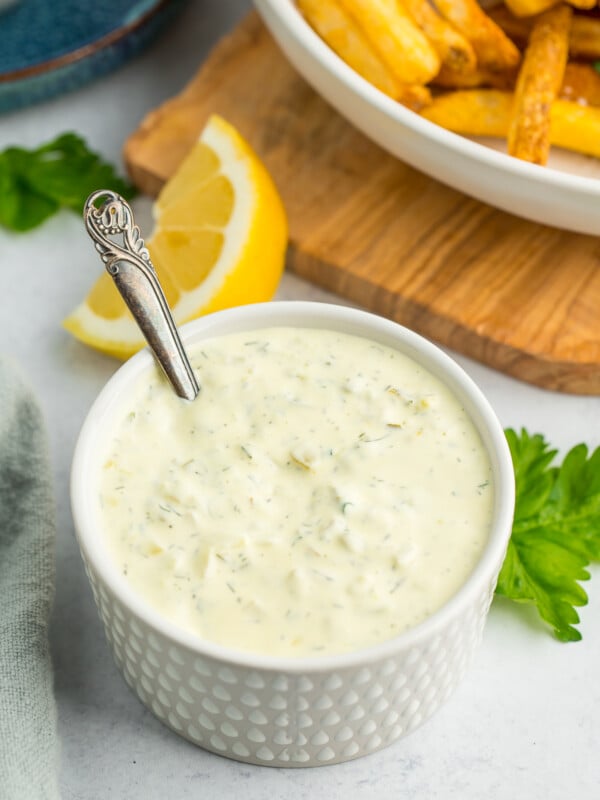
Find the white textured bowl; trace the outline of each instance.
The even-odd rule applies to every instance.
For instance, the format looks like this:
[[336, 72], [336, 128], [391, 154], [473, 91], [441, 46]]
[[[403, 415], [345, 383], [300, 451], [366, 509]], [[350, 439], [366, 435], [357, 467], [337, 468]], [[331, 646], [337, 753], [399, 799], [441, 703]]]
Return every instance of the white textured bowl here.
[[291, 302], [247, 306], [210, 315], [186, 325], [181, 331], [187, 343], [231, 332], [278, 326], [325, 328], [365, 337], [392, 347], [412, 357], [445, 382], [461, 400], [480, 433], [491, 460], [495, 490], [494, 518], [488, 543], [472, 575], [454, 597], [426, 621], [397, 638], [363, 650], [337, 656], [300, 658], [276, 658], [235, 651], [203, 640], [168, 623], [131, 590], [107, 551], [97, 505], [99, 462], [106, 433], [129, 388], [154, 362], [148, 350], [139, 353], [118, 370], [94, 402], [77, 441], [72, 470], [72, 510], [83, 559], [110, 646], [127, 683], [150, 710], [173, 730], [206, 749], [249, 763], [280, 766], [312, 766], [343, 761], [377, 750], [413, 730], [440, 706], [462, 677], [480, 638], [510, 533], [514, 501], [514, 484], [511, 458], [501, 426], [481, 392], [457, 364], [430, 342], [391, 321], [353, 309], [317, 303]]
[[496, 207], [531, 220], [569, 230], [596, 235], [598, 228], [596, 209], [600, 200], [600, 160], [553, 148], [549, 167], [543, 167], [525, 162], [477, 142], [450, 132], [416, 114], [377, 90], [347, 65], [324, 43], [303, 18], [292, 0], [254, 0], [259, 13], [293, 66], [327, 101], [367, 136], [397, 157], [438, 180]]

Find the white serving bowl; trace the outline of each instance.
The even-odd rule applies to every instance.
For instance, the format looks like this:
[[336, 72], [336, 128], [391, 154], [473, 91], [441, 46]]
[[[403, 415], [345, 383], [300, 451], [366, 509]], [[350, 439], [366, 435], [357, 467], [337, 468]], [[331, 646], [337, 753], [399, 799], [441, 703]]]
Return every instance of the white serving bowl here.
[[511, 530], [514, 501], [514, 480], [510, 455], [501, 426], [481, 392], [459, 366], [432, 343], [393, 322], [355, 309], [318, 303], [282, 302], [241, 307], [201, 318], [181, 328], [186, 344], [228, 333], [278, 326], [330, 329], [371, 339], [407, 354], [445, 382], [460, 399], [479, 432], [490, 459], [494, 476], [495, 501], [490, 538], [472, 574], [456, 595], [426, 621], [393, 640], [346, 655], [299, 658], [276, 658], [228, 649], [179, 629], [147, 605], [130, 587], [107, 550], [97, 499], [101, 459], [108, 431], [130, 388], [154, 364], [147, 349], [136, 355], [118, 370], [94, 402], [79, 436], [74, 455], [71, 487], [73, 516], [83, 560], [111, 649], [127, 683], [157, 717], [179, 734], [206, 749], [245, 762], [278, 766], [312, 766], [344, 761], [383, 748], [417, 727], [443, 703], [462, 677], [479, 641]]
[[485, 145], [444, 129], [399, 104], [371, 85], [340, 59], [309, 26], [292, 0], [254, 0], [257, 9], [285, 55], [297, 70], [328, 102], [367, 136], [394, 155], [428, 175], [471, 196], [516, 215], [541, 223], [578, 232], [596, 235], [598, 226], [596, 210], [600, 197], [600, 160], [553, 148], [548, 168], [528, 163], [486, 145], [494, 141], [487, 139]]

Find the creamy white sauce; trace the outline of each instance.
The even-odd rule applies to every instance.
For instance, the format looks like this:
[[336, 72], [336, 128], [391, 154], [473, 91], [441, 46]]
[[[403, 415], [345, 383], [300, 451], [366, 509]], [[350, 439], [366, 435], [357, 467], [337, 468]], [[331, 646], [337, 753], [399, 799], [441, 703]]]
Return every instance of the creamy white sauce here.
[[129, 583], [147, 603], [179, 627], [231, 648], [283, 656], [301, 656], [347, 652], [386, 640], [427, 618], [457, 591], [471, 572], [488, 538], [493, 500], [490, 463], [477, 431], [458, 401], [440, 381], [408, 357], [372, 341], [330, 331], [284, 328], [233, 334], [205, 341], [191, 348], [191, 359], [203, 390], [192, 404], [178, 399], [157, 369], [150, 370], [133, 390], [111, 435], [101, 475], [100, 510], [110, 552]]

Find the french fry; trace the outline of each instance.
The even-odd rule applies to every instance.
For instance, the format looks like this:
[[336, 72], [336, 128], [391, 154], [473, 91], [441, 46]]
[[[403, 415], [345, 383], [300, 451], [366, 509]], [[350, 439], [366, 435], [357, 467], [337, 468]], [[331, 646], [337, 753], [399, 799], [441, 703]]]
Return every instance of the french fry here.
[[415, 84], [404, 84], [399, 86], [397, 95], [395, 99], [403, 105], [414, 111], [420, 111], [429, 105], [432, 101], [432, 97], [430, 89], [426, 86]]
[[517, 74], [517, 69], [508, 70], [503, 72], [494, 72], [478, 69], [468, 72], [457, 72], [442, 65], [439, 73], [432, 81], [433, 85], [449, 89], [462, 89], [484, 87], [488, 87], [502, 89], [513, 89], [516, 82]]
[[397, 0], [340, 0], [340, 5], [361, 29], [373, 48], [385, 63], [400, 84], [425, 84], [438, 72], [440, 65], [439, 57], [428, 40]]
[[[507, 7], [516, 15], [520, 17], [526, 17], [536, 15], [553, 7], [559, 4], [560, 0], [505, 0]], [[597, 4], [597, 0], [566, 0], [570, 5], [576, 8], [586, 10], [594, 8]]]
[[557, 5], [561, 0], [505, 0], [506, 5], [512, 13], [519, 17], [527, 17], [539, 14]]
[[309, 23], [327, 44], [350, 66], [360, 75], [383, 92], [394, 98], [398, 97], [400, 85], [374, 50], [360, 29], [343, 9], [336, 0], [298, 0], [297, 5]]
[[[589, 8], [600, 0], [549, 0], [507, 0], [484, 13], [477, 0], [295, 0], [307, 20], [332, 49], [359, 74], [382, 91], [437, 124], [462, 135], [507, 138], [509, 154], [539, 164], [546, 164], [551, 144], [600, 158], [600, 74], [590, 64], [566, 63], [570, 48], [572, 56], [600, 61], [600, 15], [573, 15], [570, 6]], [[433, 97], [428, 85], [454, 90]], [[520, 69], [520, 45], [528, 45]]]
[[519, 16], [506, 5], [501, 4], [491, 7], [487, 12], [491, 19], [512, 39], [520, 45], [526, 45], [533, 22], [531, 16]]
[[569, 50], [572, 57], [593, 60], [600, 59], [600, 19], [581, 15], [575, 15], [572, 20], [571, 33], [569, 43]]
[[534, 24], [516, 84], [514, 101], [508, 133], [508, 151], [510, 155], [538, 164], [546, 164], [550, 148], [550, 130], [551, 108], [562, 84], [568, 55], [568, 41], [572, 12], [568, 6], [561, 4], [538, 16]]
[[[431, 104], [421, 113], [423, 117], [447, 129], [466, 136], [474, 136], [504, 138], [507, 134], [513, 101], [513, 93], [491, 89], [477, 89], [452, 92], [434, 98]], [[550, 137], [553, 145], [600, 158], [600, 109], [563, 100], [557, 100], [552, 104]]]
[[584, 106], [564, 100], [556, 100], [552, 106], [551, 125], [551, 144], [595, 157], [600, 157], [600, 109], [592, 106]]
[[[587, 60], [595, 60], [600, 59], [600, 18], [580, 15], [575, 15], [572, 19], [569, 41], [569, 53], [574, 58], [581, 58]], [[518, 44], [525, 45], [527, 41], [533, 22], [532, 18], [521, 18], [513, 15], [506, 6], [499, 5], [489, 9], [488, 13], [505, 33]]]
[[332, 49], [353, 69], [373, 85], [399, 102], [415, 111], [419, 111], [431, 102], [431, 94], [429, 89], [422, 85], [404, 85], [397, 81], [373, 49], [361, 30], [341, 7], [338, 0], [298, 0], [298, 7], [315, 30]]
[[429, 40], [440, 57], [442, 66], [458, 73], [466, 73], [475, 71], [477, 62], [475, 52], [469, 41], [459, 32], [440, 16], [427, 0], [400, 0], [413, 19]]
[[520, 60], [520, 53], [516, 46], [485, 12], [480, 7], [477, 0], [435, 0], [435, 5], [443, 17], [468, 38], [474, 48], [480, 67], [494, 71], [503, 71], [517, 65]]
[[513, 99], [512, 92], [490, 89], [475, 89], [473, 90], [460, 90], [446, 93], [434, 98], [432, 102], [421, 114], [425, 118], [453, 132], [469, 136], [475, 136], [505, 138], [507, 132]]
[[600, 58], [600, 19], [591, 17], [577, 15], [573, 17], [569, 45], [570, 54], [575, 58], [581, 58], [593, 60]]
[[566, 67], [562, 85], [559, 95], [561, 99], [568, 100], [583, 105], [600, 106], [600, 75], [592, 65], [576, 63], [568, 63]]
[[585, 10], [589, 10], [593, 8], [597, 5], [597, 0], [567, 0], [568, 3], [575, 8]]
[[[600, 74], [592, 65], [572, 62], [566, 65], [563, 82], [558, 95], [561, 99], [585, 105], [600, 106]], [[516, 83], [517, 74], [514, 70], [503, 73], [494, 73], [478, 70], [468, 73], [454, 73], [443, 66], [433, 82], [435, 86], [451, 89], [489, 88], [512, 90]]]

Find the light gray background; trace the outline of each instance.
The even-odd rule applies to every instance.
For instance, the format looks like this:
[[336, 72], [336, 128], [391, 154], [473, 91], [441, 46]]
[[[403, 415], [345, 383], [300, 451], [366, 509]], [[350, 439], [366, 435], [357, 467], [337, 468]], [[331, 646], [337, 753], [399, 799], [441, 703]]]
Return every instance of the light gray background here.
[[[583, 642], [566, 646], [555, 642], [537, 623], [533, 614], [497, 600], [493, 605], [482, 648], [463, 686], [437, 715], [409, 738], [375, 755], [343, 765], [309, 770], [280, 770], [251, 767], [211, 755], [178, 738], [147, 712], [124, 684], [108, 652], [77, 549], [68, 503], [68, 471], [76, 434], [94, 397], [118, 364], [85, 348], [63, 331], [59, 323], [84, 294], [101, 268], [77, 216], [65, 211], [26, 236], [0, 232], [0, 349], [16, 359], [38, 393], [50, 431], [58, 511], [57, 600], [51, 632], [62, 747], [62, 786], [65, 800], [129, 799], [230, 798], [328, 798], [437, 798], [462, 800], [531, 798], [591, 800], [600, 796], [600, 759], [598, 754], [600, 691], [600, 569], [588, 586], [590, 605], [581, 611]], [[93, 147], [118, 164], [123, 141], [147, 111], [176, 92], [195, 71], [211, 46], [250, 6], [243, 0], [196, 0], [152, 49], [122, 69], [76, 93], [0, 118], [0, 148], [15, 143], [34, 145], [70, 128], [83, 134]], [[508, 378], [464, 358], [457, 357], [492, 401], [503, 424], [544, 432], [563, 451], [579, 441], [600, 445], [600, 400], [547, 393]], [[279, 290], [278, 298], [336, 299], [287, 274]], [[148, 220], [148, 202], [136, 203], [142, 220]]]

